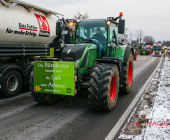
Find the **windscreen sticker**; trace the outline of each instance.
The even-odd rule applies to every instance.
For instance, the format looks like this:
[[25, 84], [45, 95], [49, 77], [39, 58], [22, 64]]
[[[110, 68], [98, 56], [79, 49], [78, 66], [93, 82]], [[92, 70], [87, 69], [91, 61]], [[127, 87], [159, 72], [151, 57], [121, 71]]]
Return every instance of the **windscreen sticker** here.
[[48, 22], [45, 16], [40, 15], [36, 14], [35, 15], [36, 17], [38, 22], [40, 31], [39, 32], [39, 36], [48, 37], [50, 36], [50, 27]]

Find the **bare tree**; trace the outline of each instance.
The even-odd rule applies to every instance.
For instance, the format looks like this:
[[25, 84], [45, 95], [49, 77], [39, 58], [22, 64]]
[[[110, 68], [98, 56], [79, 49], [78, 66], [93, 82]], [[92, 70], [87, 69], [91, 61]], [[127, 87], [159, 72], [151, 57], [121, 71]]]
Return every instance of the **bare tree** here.
[[145, 44], [146, 45], [153, 45], [155, 41], [153, 37], [151, 36], [145, 36], [143, 40], [143, 41]]
[[128, 34], [129, 28], [125, 28], [124, 35], [126, 38], [127, 40], [128, 38], [129, 32]]
[[163, 46], [170, 46], [170, 41], [163, 41]]
[[155, 43], [162, 43], [164, 42], [158, 41]]
[[76, 15], [74, 15], [74, 19], [78, 20], [82, 20], [90, 18], [89, 17], [88, 13], [86, 13], [82, 14], [78, 11]]
[[134, 32], [131, 30], [130, 29], [128, 41], [131, 42], [132, 39], [134, 35]]
[[135, 35], [136, 37], [140, 42], [141, 45], [141, 42], [143, 39], [144, 38], [144, 34], [143, 30], [136, 30]]

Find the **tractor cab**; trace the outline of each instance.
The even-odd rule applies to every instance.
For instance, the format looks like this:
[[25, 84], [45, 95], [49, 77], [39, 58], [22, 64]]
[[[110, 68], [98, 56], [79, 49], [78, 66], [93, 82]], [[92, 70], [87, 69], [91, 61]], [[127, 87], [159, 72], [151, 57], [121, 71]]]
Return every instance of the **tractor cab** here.
[[[124, 34], [125, 24], [125, 20], [120, 19], [123, 15], [123, 13], [121, 13], [118, 17], [114, 18], [115, 17], [108, 17], [106, 21], [106, 19], [93, 19], [83, 20], [79, 22], [75, 21], [77, 20], [71, 19], [70, 19], [66, 21], [71, 25], [69, 26], [75, 26], [75, 29], [73, 37], [73, 44], [69, 45], [66, 44], [62, 53], [62, 57], [61, 57], [63, 61], [73, 61], [77, 63], [78, 65], [77, 69], [80, 68], [90, 67], [94, 65], [96, 60], [97, 59], [101, 59], [104, 57], [122, 57], [122, 61], [123, 59], [123, 55], [121, 56], [115, 56], [116, 52], [115, 54], [117, 48], [120, 44], [118, 40], [118, 34]], [[86, 61], [87, 59], [91, 59], [89, 65], [87, 65]], [[119, 19], [119, 23], [115, 21]], [[94, 57], [89, 57], [90, 55]]]
[[145, 51], [148, 49], [146, 47], [142, 47], [142, 50]]
[[100, 20], [84, 20], [79, 23], [76, 28], [74, 43], [77, 44], [83, 44], [83, 43], [87, 44], [92, 43], [96, 45], [98, 49], [98, 57], [105, 56], [106, 56], [107, 49], [108, 33], [108, 27], [106, 23], [106, 20], [102, 19], [98, 19]]

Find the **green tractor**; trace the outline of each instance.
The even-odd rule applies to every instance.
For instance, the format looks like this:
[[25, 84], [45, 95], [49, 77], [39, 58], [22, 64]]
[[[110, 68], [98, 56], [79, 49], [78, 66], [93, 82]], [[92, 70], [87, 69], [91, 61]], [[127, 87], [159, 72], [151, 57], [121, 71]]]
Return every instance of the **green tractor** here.
[[150, 54], [150, 50], [146, 47], [142, 47], [140, 54], [141, 55], [149, 55]]
[[[131, 91], [133, 80], [133, 72], [134, 68], [133, 65], [134, 51], [132, 46], [119, 43], [118, 38], [118, 34], [124, 34], [125, 24], [125, 20], [121, 19], [122, 17], [122, 13], [119, 14], [121, 15], [115, 18], [110, 16], [107, 20], [103, 19], [95, 19], [83, 20], [79, 22], [72, 20], [68, 20], [70, 23], [70, 25], [75, 25], [75, 31], [73, 37], [73, 44], [65, 44], [64, 48], [61, 55], [61, 59], [55, 58], [44, 58], [34, 62], [34, 71], [33, 71], [30, 79], [32, 94], [33, 99], [37, 102], [41, 104], [54, 104], [58, 102], [63, 95], [75, 96], [80, 89], [87, 88], [89, 93], [88, 97], [90, 106], [96, 110], [105, 111], [111, 111], [116, 105], [118, 97], [118, 93], [121, 92], [128, 95]], [[116, 21], [119, 19], [119, 22]]]

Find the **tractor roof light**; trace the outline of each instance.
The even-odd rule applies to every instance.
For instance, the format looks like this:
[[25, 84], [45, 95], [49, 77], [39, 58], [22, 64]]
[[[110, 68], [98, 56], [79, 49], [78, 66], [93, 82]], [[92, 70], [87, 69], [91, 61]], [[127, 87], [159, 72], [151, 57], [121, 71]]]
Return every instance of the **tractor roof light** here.
[[77, 20], [72, 19], [68, 19], [66, 20], [67, 22], [70, 26], [74, 26], [74, 25], [76, 21]]
[[107, 25], [109, 25], [113, 22], [111, 21], [114, 21], [114, 17], [107, 17]]
[[123, 12], [120, 12], [119, 16], [122, 17], [123, 16]]
[[70, 27], [71, 26], [74, 26], [74, 22], [70, 21], [72, 22], [69, 22]]

